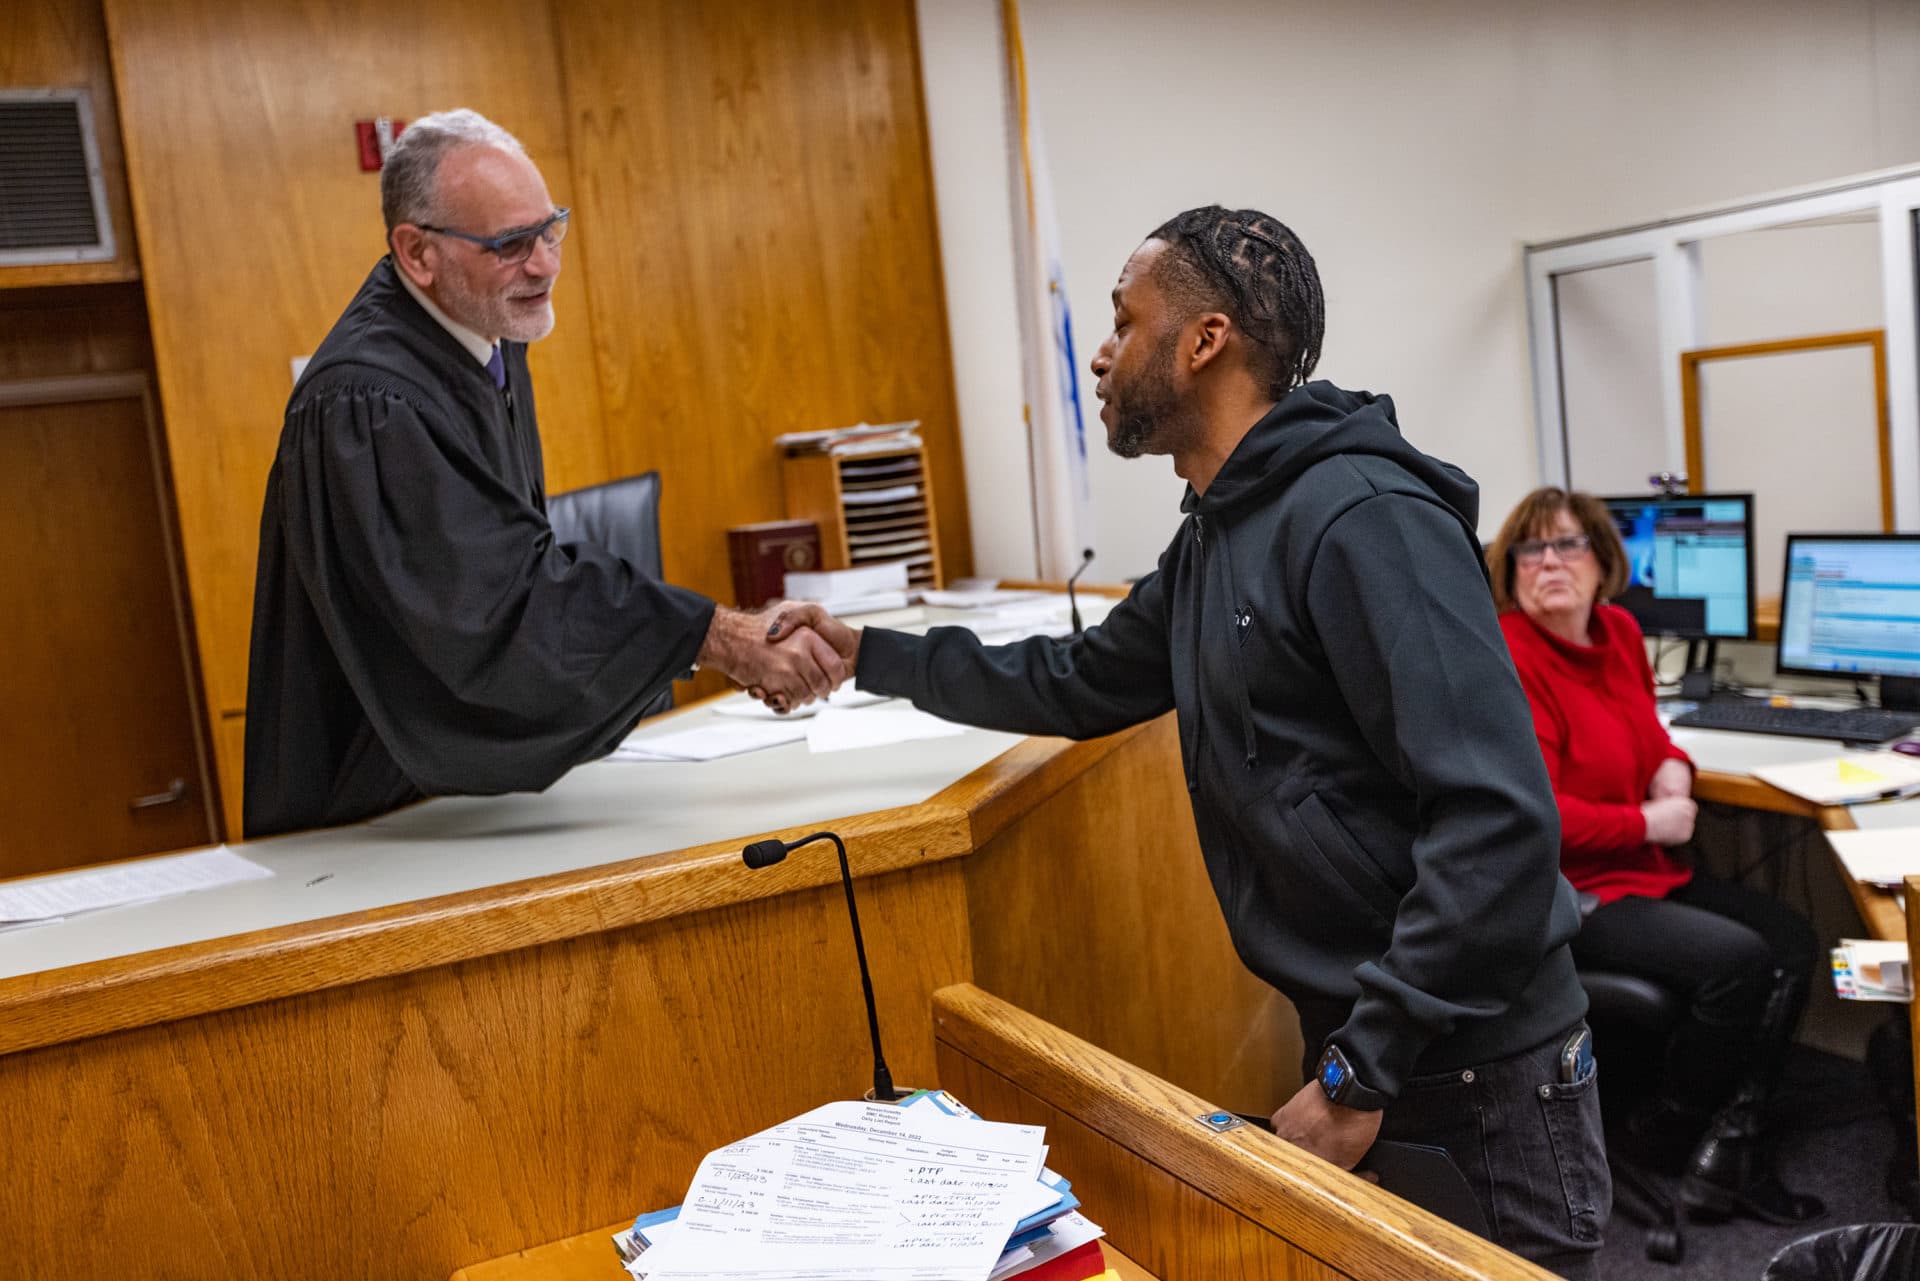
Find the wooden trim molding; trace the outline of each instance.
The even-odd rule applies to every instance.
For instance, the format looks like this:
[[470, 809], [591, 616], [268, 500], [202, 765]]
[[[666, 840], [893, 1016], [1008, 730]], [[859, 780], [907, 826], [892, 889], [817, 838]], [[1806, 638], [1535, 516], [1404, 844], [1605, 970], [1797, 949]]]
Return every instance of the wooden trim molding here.
[[1875, 401], [1878, 424], [1878, 460], [1883, 531], [1893, 532], [1895, 519], [1891, 457], [1891, 431], [1887, 365], [1884, 330], [1871, 329], [1772, 341], [1701, 348], [1680, 353], [1687, 478], [1690, 493], [1706, 492], [1703, 433], [1704, 424], [1700, 390], [1700, 365], [1707, 362], [1859, 346], [1870, 346], [1874, 361]]

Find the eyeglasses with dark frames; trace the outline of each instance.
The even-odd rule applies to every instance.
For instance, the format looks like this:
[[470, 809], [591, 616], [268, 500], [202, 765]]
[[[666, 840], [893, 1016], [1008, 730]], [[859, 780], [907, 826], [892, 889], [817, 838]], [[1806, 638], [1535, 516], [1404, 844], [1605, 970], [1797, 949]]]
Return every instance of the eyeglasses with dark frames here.
[[1544, 559], [1545, 553], [1550, 547], [1562, 562], [1571, 562], [1584, 557], [1591, 550], [1591, 539], [1586, 533], [1580, 533], [1547, 540], [1534, 539], [1517, 542], [1512, 545], [1511, 552], [1516, 564], [1529, 567], [1538, 566]]
[[570, 217], [570, 208], [556, 208], [550, 217], [537, 225], [509, 231], [493, 237], [480, 237], [448, 228], [424, 224], [416, 224], [421, 230], [465, 241], [493, 254], [505, 265], [518, 265], [527, 261], [533, 254], [536, 244], [543, 242], [550, 248], [557, 249], [567, 233]]

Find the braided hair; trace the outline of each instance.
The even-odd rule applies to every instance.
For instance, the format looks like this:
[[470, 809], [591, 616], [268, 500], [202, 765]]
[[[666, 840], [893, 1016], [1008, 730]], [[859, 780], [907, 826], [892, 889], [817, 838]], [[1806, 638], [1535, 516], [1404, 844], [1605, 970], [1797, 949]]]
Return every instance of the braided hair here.
[[1251, 344], [1250, 358], [1255, 375], [1264, 379], [1274, 400], [1307, 381], [1319, 359], [1325, 323], [1322, 289], [1313, 258], [1292, 231], [1276, 219], [1255, 209], [1229, 210], [1217, 205], [1188, 210], [1165, 222], [1148, 236], [1169, 246], [1155, 266], [1155, 278], [1184, 315], [1211, 309], [1225, 313]]

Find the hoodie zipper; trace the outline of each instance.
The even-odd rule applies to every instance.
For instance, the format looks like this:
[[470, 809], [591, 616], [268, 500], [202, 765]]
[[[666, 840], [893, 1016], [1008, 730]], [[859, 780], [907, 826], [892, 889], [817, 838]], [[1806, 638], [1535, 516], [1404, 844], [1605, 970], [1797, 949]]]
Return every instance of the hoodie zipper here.
[[1204, 517], [1196, 512], [1193, 518], [1193, 535], [1199, 562], [1194, 615], [1194, 652], [1195, 692], [1191, 744], [1186, 753], [1187, 767], [1187, 785], [1190, 793], [1198, 790], [1201, 748], [1204, 742], [1204, 700], [1199, 670], [1202, 650], [1206, 599], [1207, 564], [1204, 534]]
[[1251, 624], [1251, 613], [1241, 604], [1229, 540], [1220, 540], [1220, 555], [1224, 563], [1231, 614], [1231, 625], [1229, 629], [1229, 650], [1237, 687], [1237, 705], [1242, 735], [1243, 766], [1250, 771], [1258, 765], [1257, 739], [1251, 708], [1249, 687], [1245, 672], [1243, 652], [1245, 640], [1244, 632]]

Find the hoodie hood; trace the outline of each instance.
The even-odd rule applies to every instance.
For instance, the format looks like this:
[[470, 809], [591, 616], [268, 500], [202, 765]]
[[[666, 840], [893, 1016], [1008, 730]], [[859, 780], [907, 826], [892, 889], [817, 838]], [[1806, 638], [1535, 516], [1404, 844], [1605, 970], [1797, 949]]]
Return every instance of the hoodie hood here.
[[1407, 442], [1399, 429], [1391, 397], [1343, 389], [1325, 381], [1314, 381], [1290, 391], [1245, 434], [1204, 495], [1197, 495], [1189, 485], [1182, 501], [1182, 512], [1227, 515], [1255, 500], [1270, 500], [1314, 465], [1336, 455], [1377, 457], [1389, 461], [1426, 488], [1472, 532], [1478, 529], [1478, 486], [1459, 468], [1426, 455]]

